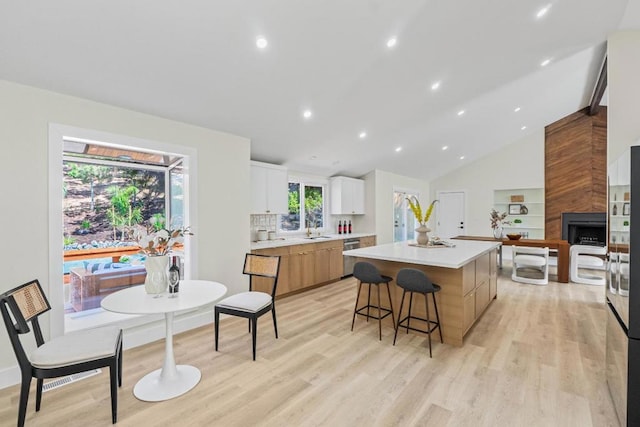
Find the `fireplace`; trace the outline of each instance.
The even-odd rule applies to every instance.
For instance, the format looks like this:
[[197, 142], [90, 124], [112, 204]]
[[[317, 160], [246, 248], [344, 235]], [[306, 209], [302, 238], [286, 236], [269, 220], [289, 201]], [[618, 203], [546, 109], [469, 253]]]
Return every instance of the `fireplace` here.
[[570, 245], [579, 244], [583, 245], [606, 246], [606, 213], [594, 212], [586, 213], [562, 213], [562, 239], [568, 241]]

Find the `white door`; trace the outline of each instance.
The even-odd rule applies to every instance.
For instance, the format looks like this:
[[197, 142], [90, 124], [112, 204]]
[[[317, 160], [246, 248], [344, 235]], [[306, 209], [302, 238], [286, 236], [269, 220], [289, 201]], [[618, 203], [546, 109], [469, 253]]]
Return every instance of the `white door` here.
[[436, 205], [437, 208], [436, 213], [436, 235], [442, 239], [446, 239], [460, 235], [465, 235], [465, 230], [464, 211], [465, 195], [463, 191], [453, 191], [451, 192], [439, 192], [437, 197], [439, 201]]

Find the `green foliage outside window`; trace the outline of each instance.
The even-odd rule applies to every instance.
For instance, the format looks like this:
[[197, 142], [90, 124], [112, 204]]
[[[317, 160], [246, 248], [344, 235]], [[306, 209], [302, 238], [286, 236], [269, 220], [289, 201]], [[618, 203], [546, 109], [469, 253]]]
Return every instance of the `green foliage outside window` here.
[[[105, 166], [93, 165], [87, 164], [79, 165], [75, 163], [72, 163], [68, 175], [74, 179], [78, 179], [85, 184], [90, 183], [90, 206], [91, 210], [95, 210], [94, 191], [94, 184], [112, 177], [111, 169]], [[65, 196], [66, 194], [66, 188], [65, 190]]]
[[123, 239], [126, 233], [132, 226], [142, 222], [142, 216], [141, 207], [134, 205], [135, 201], [135, 197], [138, 192], [138, 188], [132, 185], [124, 188], [113, 186], [107, 190], [111, 195], [111, 208], [107, 213], [108, 218], [113, 228], [114, 240], [117, 240], [116, 229], [120, 228]]
[[322, 186], [306, 185], [296, 182], [289, 182], [288, 205], [288, 215], [282, 215], [281, 220], [281, 229], [287, 231], [301, 231], [307, 227], [316, 228], [324, 227], [324, 214], [323, 210], [324, 204], [324, 190]]

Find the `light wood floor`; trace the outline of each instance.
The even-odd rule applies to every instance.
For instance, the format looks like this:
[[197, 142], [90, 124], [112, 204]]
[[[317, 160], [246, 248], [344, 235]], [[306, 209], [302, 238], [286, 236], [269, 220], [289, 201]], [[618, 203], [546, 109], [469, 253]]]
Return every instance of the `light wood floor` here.
[[[511, 268], [505, 268], [499, 281], [499, 293], [460, 348], [434, 343], [433, 359], [429, 359], [425, 336], [401, 334], [394, 348], [390, 317], [379, 342], [376, 322], [358, 319], [353, 333], [350, 327], [356, 288], [355, 280], [349, 279], [278, 302], [279, 339], [275, 341], [270, 315], [259, 320], [258, 361], [251, 362], [251, 344], [245, 321], [233, 318], [221, 320], [220, 352], [213, 351], [213, 325], [194, 330], [174, 337], [177, 363], [196, 365], [202, 372], [202, 379], [195, 389], [176, 399], [159, 403], [144, 403], [132, 396], [133, 385], [144, 374], [162, 365], [162, 341], [124, 352], [124, 383], [119, 393], [119, 426], [254, 426], [618, 426], [604, 378], [604, 352], [605, 312], [603, 288], [551, 282], [547, 287], [512, 283], [507, 277]], [[41, 411], [35, 414], [33, 386], [27, 413], [27, 426], [90, 426], [110, 424], [108, 371], [101, 374], [44, 394]], [[0, 390], [0, 426], [16, 425], [18, 386]]]

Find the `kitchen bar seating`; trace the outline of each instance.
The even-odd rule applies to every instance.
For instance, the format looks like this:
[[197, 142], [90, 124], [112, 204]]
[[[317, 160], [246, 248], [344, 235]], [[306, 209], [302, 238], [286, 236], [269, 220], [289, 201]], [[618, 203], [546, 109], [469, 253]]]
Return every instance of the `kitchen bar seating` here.
[[[257, 319], [264, 314], [271, 311], [272, 315], [276, 340], [278, 336], [275, 303], [275, 297], [280, 265], [280, 256], [272, 256], [252, 254], [246, 254], [243, 273], [250, 276], [249, 291], [233, 295], [224, 299], [215, 305], [214, 313], [215, 319], [215, 350], [218, 351], [220, 313], [247, 318], [249, 322], [249, 330], [252, 334], [253, 359], [255, 362], [256, 354], [257, 324]], [[265, 278], [272, 281], [271, 294], [253, 291], [254, 279]]]
[[[391, 314], [393, 323], [395, 324], [391, 294], [389, 287], [389, 282], [393, 280], [391, 277], [381, 275], [378, 269], [371, 263], [360, 261], [354, 265], [353, 275], [359, 282], [358, 287], [358, 291], [352, 320], [351, 331], [353, 331], [356, 315], [360, 315], [366, 317], [368, 322], [369, 318], [378, 319], [379, 329], [379, 338], [381, 341], [381, 320]], [[380, 288], [381, 284], [386, 284], [390, 308], [381, 307]], [[368, 284], [367, 305], [358, 308], [362, 284]], [[377, 305], [371, 305], [371, 285], [375, 285], [377, 289]], [[370, 309], [377, 309], [377, 316], [370, 313]], [[366, 314], [362, 312], [366, 310]]]
[[[0, 295], [0, 310], [19, 364], [22, 376], [17, 425], [20, 427], [24, 425], [31, 381], [33, 377], [37, 378], [36, 399], [36, 413], [40, 408], [44, 378], [56, 378], [100, 368], [108, 367], [110, 372], [112, 424], [117, 422], [117, 388], [122, 385], [122, 330], [115, 327], [104, 327], [79, 331], [44, 341], [37, 317], [51, 309], [38, 280], [34, 280]], [[38, 347], [27, 356], [19, 336], [30, 332], [29, 320]]]
[[[443, 344], [442, 332], [435, 294], [441, 290], [440, 286], [431, 282], [431, 280], [422, 271], [411, 268], [404, 268], [399, 271], [396, 280], [397, 285], [403, 289], [403, 293], [400, 308], [398, 315], [398, 322], [395, 329], [393, 345], [395, 345], [399, 326], [406, 326], [407, 334], [409, 329], [420, 332], [428, 333], [429, 354], [432, 358], [431, 333], [438, 328], [441, 341]], [[416, 293], [424, 295], [425, 302], [426, 318], [422, 318], [411, 315], [413, 294]], [[436, 318], [436, 321], [431, 320], [429, 312], [428, 294], [432, 295]], [[410, 293], [409, 306], [407, 316], [401, 319], [406, 292]], [[426, 323], [426, 330], [410, 327], [410, 322], [412, 318]], [[406, 325], [402, 324], [406, 321]]]

